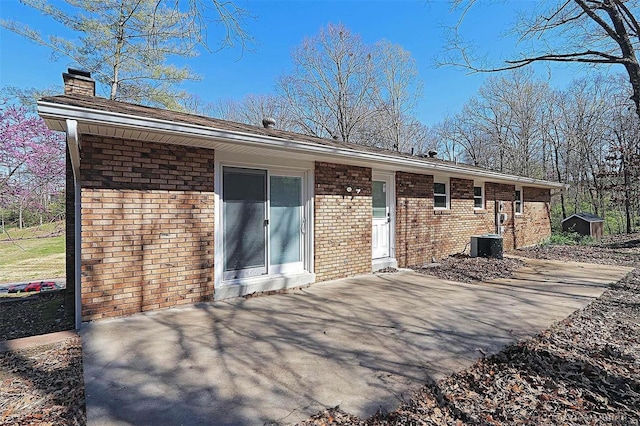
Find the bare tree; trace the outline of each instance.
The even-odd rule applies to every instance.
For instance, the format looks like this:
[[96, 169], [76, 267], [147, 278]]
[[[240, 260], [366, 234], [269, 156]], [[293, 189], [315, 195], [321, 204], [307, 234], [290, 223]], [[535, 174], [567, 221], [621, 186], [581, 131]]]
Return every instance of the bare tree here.
[[313, 37], [305, 38], [292, 54], [295, 69], [289, 74], [280, 78], [279, 87], [282, 94], [289, 102], [289, 107], [297, 118], [296, 124], [302, 132], [320, 137], [335, 137], [346, 142], [355, 142], [354, 137], [358, 129], [363, 126], [371, 111], [369, 107], [372, 103], [374, 82], [373, 61], [371, 52], [358, 35], [353, 34], [342, 24], [329, 24]]
[[394, 44], [382, 41], [372, 46], [364, 44], [358, 35], [353, 34], [342, 24], [330, 24], [313, 37], [305, 39], [293, 53], [294, 68], [292, 72], [281, 77], [278, 84], [280, 95], [286, 102], [286, 113], [294, 118], [293, 129], [303, 133], [323, 137], [331, 137], [344, 141], [404, 151], [408, 151], [413, 143], [411, 138], [422, 137], [422, 129], [411, 114], [421, 92], [421, 88], [415, 63], [409, 52]]
[[415, 132], [419, 127], [410, 116], [421, 95], [422, 89], [415, 62], [410, 53], [398, 45], [383, 40], [377, 43], [374, 49], [376, 83], [373, 89], [376, 96], [374, 100], [375, 120], [378, 125], [375, 130], [381, 141], [377, 146], [395, 150], [406, 151]]
[[[503, 65], [493, 65], [482, 63], [473, 51], [469, 50], [467, 44], [458, 31], [459, 26], [455, 28], [448, 57], [442, 63], [462, 66], [475, 71], [499, 71], [518, 68], [540, 61], [569, 62], [596, 65], [609, 65], [616, 64], [624, 66], [629, 78], [633, 93], [631, 97], [635, 105], [635, 112], [640, 118], [640, 67], [636, 52], [640, 42], [640, 27], [637, 17], [640, 12], [638, 0], [561, 0], [551, 4], [540, 2], [545, 10], [532, 16], [524, 15], [515, 26], [513, 30], [521, 43], [529, 43], [527, 51], [519, 56], [505, 61]], [[458, 10], [462, 10], [461, 22], [477, 0], [452, 0], [453, 6]]]
[[463, 107], [461, 112], [451, 117], [448, 121], [446, 139], [459, 146], [463, 153], [461, 159], [472, 164], [500, 171], [533, 177], [542, 177], [544, 154], [540, 126], [543, 101], [549, 90], [546, 84], [534, 79], [532, 73], [518, 70], [505, 75], [493, 76], [485, 81], [477, 96], [470, 99]]

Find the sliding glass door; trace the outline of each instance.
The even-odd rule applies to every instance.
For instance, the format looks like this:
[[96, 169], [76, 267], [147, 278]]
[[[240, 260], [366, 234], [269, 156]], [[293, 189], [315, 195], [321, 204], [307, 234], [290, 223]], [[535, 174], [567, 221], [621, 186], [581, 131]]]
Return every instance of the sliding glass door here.
[[267, 190], [266, 183], [267, 173], [263, 170], [233, 168], [225, 167], [223, 171], [223, 199], [224, 279], [228, 280], [266, 274], [266, 233], [267, 223], [266, 210]]
[[302, 233], [304, 229], [302, 195], [302, 177], [296, 176], [281, 176], [271, 175], [270, 180], [270, 204], [269, 213], [270, 273], [280, 273], [303, 269], [302, 259], [303, 255]]
[[303, 174], [270, 172], [266, 170], [223, 167], [223, 219], [224, 281], [261, 275], [292, 272], [304, 270], [304, 238]]

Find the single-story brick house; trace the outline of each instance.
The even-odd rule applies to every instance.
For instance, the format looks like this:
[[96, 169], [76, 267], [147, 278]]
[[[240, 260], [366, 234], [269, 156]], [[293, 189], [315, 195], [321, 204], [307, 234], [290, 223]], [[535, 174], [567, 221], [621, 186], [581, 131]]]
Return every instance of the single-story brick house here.
[[254, 126], [142, 106], [95, 97], [95, 84], [88, 73], [71, 70], [64, 75], [66, 94], [40, 99], [37, 109], [51, 129], [67, 132], [68, 287], [81, 294], [81, 318], [85, 321], [298, 286], [367, 273], [389, 266], [405, 267], [427, 263], [464, 250], [473, 234], [502, 233], [506, 250], [537, 243], [550, 235], [549, 204], [552, 190], [564, 188], [562, 184], [503, 174], [461, 164], [280, 131], [270, 125]]

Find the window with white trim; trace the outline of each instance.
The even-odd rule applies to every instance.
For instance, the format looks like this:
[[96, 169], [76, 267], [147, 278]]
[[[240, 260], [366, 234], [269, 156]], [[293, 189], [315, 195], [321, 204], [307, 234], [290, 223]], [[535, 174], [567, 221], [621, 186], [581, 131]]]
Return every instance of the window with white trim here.
[[449, 187], [448, 180], [440, 180], [434, 179], [434, 209], [449, 209]]
[[515, 191], [515, 195], [514, 210], [516, 214], [522, 214], [523, 212], [523, 196], [522, 187], [516, 187]]
[[474, 209], [483, 209], [485, 208], [484, 199], [484, 184], [482, 183], [476, 183], [473, 188], [474, 192]]

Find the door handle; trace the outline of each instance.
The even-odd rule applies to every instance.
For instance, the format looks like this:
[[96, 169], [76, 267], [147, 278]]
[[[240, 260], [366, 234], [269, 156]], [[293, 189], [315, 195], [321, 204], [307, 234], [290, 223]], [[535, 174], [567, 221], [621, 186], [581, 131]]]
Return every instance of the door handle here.
[[269, 220], [267, 219], [265, 219], [263, 223], [263, 224], [265, 227], [269, 225]]

